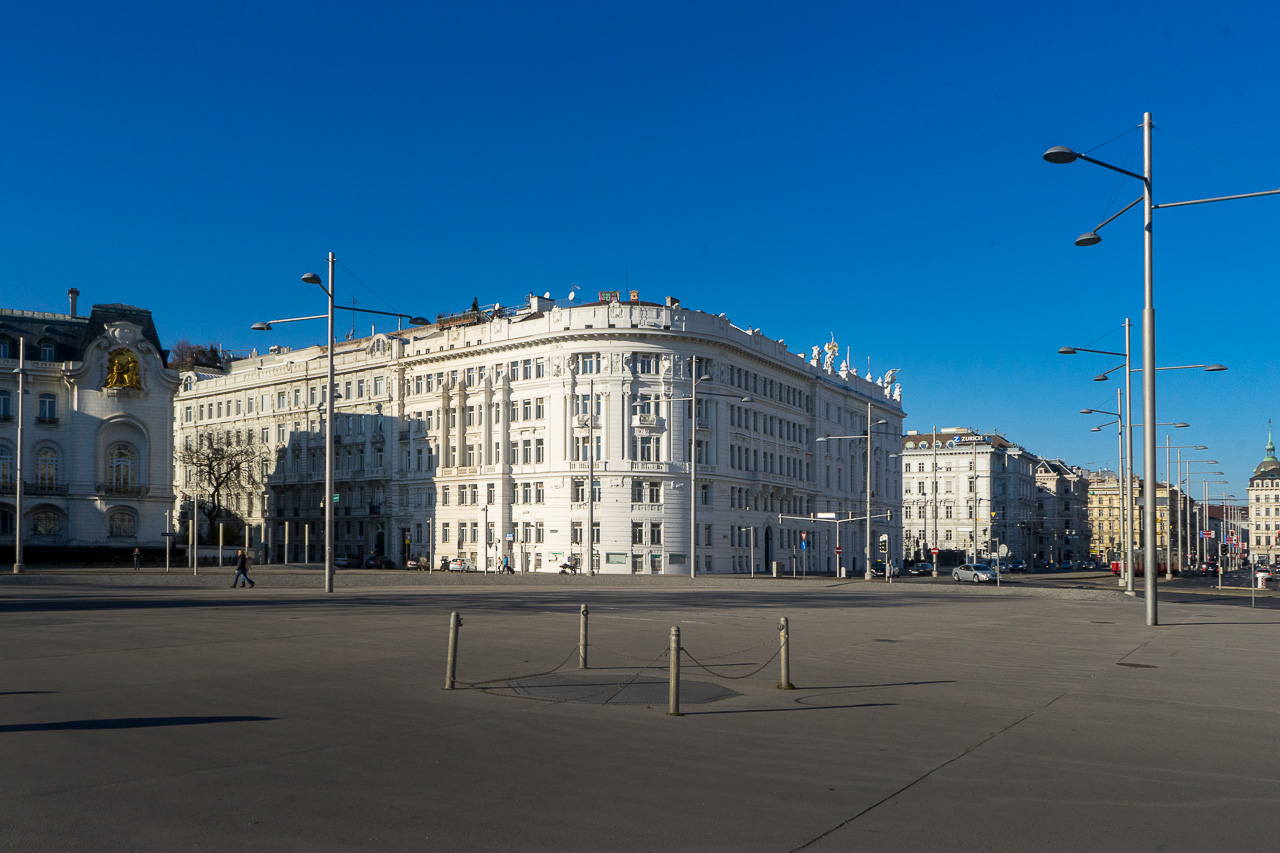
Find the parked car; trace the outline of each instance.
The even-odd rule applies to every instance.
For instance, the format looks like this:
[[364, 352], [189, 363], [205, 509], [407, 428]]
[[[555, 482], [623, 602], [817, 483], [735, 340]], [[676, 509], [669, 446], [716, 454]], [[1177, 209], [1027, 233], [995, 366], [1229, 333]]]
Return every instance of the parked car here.
[[[884, 577], [885, 575], [884, 563], [877, 561], [872, 570], [872, 577]], [[892, 565], [890, 568], [891, 574], [894, 578], [900, 576], [901, 572], [900, 568], [896, 565]]]
[[448, 571], [472, 572], [476, 571], [475, 565], [468, 558], [455, 558], [449, 561], [448, 566]]
[[1006, 570], [1009, 572], [1027, 572], [1027, 566], [1024, 560], [1017, 558], [1008, 561], [1005, 565]]
[[397, 569], [395, 562], [385, 557], [374, 555], [369, 555], [364, 562], [365, 569]]
[[977, 583], [988, 581], [996, 581], [998, 577], [996, 572], [992, 567], [975, 563], [967, 563], [957, 567], [953, 571], [953, 579], [957, 581], [970, 581]]
[[1080, 570], [1085, 571], [1099, 571], [1099, 566], [1097, 562], [1093, 560], [1085, 560], [1080, 566]]
[[348, 557], [341, 555], [333, 557], [333, 566], [339, 568], [346, 568], [350, 566], [350, 561]]

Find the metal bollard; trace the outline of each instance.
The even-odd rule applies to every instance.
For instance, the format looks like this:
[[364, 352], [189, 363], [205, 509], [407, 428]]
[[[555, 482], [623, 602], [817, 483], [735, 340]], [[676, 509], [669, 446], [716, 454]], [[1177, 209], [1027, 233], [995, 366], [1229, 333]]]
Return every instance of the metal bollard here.
[[680, 630], [676, 625], [671, 628], [669, 657], [670, 661], [669, 706], [668, 714], [674, 716], [680, 716], [679, 705], [679, 664], [680, 642]]
[[579, 646], [580, 668], [584, 669], [588, 668], [588, 616], [589, 612], [586, 604], [581, 604], [580, 615], [580, 639]]
[[457, 654], [458, 630], [463, 623], [457, 611], [451, 613], [447, 662], [445, 689], [450, 690], [454, 689], [456, 668]]
[[789, 679], [789, 629], [787, 617], [781, 617], [779, 626], [780, 632], [781, 682], [777, 685], [777, 689], [784, 689], [795, 690], [794, 686]]

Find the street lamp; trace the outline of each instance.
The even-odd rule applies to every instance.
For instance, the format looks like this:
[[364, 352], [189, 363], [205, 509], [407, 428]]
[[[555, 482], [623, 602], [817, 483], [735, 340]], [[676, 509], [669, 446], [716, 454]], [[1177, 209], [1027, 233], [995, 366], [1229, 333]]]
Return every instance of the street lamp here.
[[[1133, 460], [1130, 454], [1128, 472], [1125, 478], [1127, 489], [1127, 498], [1122, 497], [1125, 503], [1126, 525], [1126, 568], [1121, 582], [1126, 588], [1126, 592], [1132, 594], [1134, 590], [1133, 571], [1134, 562], [1133, 547], [1133, 511], [1131, 507], [1133, 499], [1132, 490]], [[1124, 417], [1120, 413], [1094, 409], [1081, 409], [1080, 414], [1102, 414], [1118, 417], [1117, 423], [1124, 423]], [[1148, 477], [1145, 482], [1144, 495], [1144, 508], [1153, 501], [1151, 483]], [[1165, 422], [1157, 425], [1171, 426], [1175, 428], [1188, 428], [1190, 424], [1183, 422]], [[1092, 427], [1090, 431], [1099, 431], [1112, 422], [1098, 426]], [[1150, 552], [1144, 555], [1144, 567], [1152, 564], [1148, 559]], [[1129, 424], [1130, 428], [1143, 424]], [[1148, 521], [1144, 512], [1144, 524]], [[1144, 569], [1144, 576], [1150, 574]]]
[[[328, 327], [327, 336], [328, 357], [327, 362], [327, 387], [325, 391], [325, 490], [324, 495], [325, 517], [325, 591], [331, 593], [333, 589], [334, 569], [333, 539], [334, 535], [333, 509], [334, 469], [334, 403], [335, 391], [334, 374], [335, 354], [334, 319], [335, 303], [334, 274], [336, 259], [334, 253], [328, 252], [328, 287], [324, 285], [319, 275], [309, 272], [300, 277], [304, 283], [320, 286], [327, 296], [327, 314], [302, 317], [279, 319], [252, 324], [251, 329], [257, 331], [270, 331], [275, 324], [327, 318]], [[408, 318], [412, 325], [427, 325], [431, 322], [424, 318], [402, 314], [353, 307], [349, 310], [365, 313]]]
[[[1094, 245], [1102, 241], [1097, 231], [1142, 200], [1144, 211], [1144, 265], [1143, 366], [1147, 369], [1143, 376], [1143, 411], [1145, 424], [1143, 435], [1144, 477], [1149, 482], [1156, 468], [1156, 381], [1153, 249], [1153, 215], [1154, 209], [1277, 194], [1280, 189], [1251, 193], [1155, 205], [1153, 197], [1152, 170], [1152, 114], [1146, 111], [1143, 116], [1144, 167], [1141, 175], [1076, 152], [1064, 146], [1053, 146], [1041, 156], [1050, 164], [1067, 164], [1079, 159], [1140, 180], [1143, 185], [1143, 195], [1113, 216], [1076, 239], [1076, 246]], [[1147, 556], [1147, 565], [1151, 565], [1156, 552], [1155, 527], [1155, 506], [1149, 501], [1144, 508], [1144, 550]], [[1145, 576], [1146, 608], [1146, 625], [1153, 626], [1158, 624], [1156, 583], [1154, 573], [1148, 571]]]
[[[872, 450], [870, 440], [872, 433], [872, 427], [888, 424], [888, 420], [882, 419], [872, 421], [872, 410], [870, 400], [868, 406], [868, 425], [866, 434], [818, 437], [815, 441], [824, 442], [834, 439], [866, 440], [866, 489], [865, 507], [866, 523], [864, 547], [864, 579], [869, 581], [873, 579], [871, 556], [871, 516], [872, 491], [871, 464]], [[890, 570], [886, 559], [886, 578], [890, 577]]]
[[18, 345], [18, 367], [13, 371], [17, 376], [17, 391], [18, 395], [17, 408], [16, 446], [15, 517], [14, 535], [15, 539], [15, 561], [12, 568], [14, 574], [24, 573], [24, 562], [22, 532], [23, 527], [24, 477], [23, 467], [24, 443], [24, 403], [26, 370], [25, 365], [25, 337], [20, 337]]
[[[666, 402], [691, 402], [691, 410], [689, 450], [690, 488], [690, 578], [696, 577], [696, 465], [697, 403], [696, 386], [703, 377], [697, 376], [697, 356], [690, 356], [691, 390], [689, 398], [666, 398]], [[749, 396], [737, 397], [741, 402], [748, 403], [754, 402], [754, 398]], [[728, 397], [737, 395], [719, 394], [709, 394], [703, 396]]]
[[[1166, 580], [1172, 580], [1174, 563], [1173, 544], [1177, 545], [1178, 562], [1181, 566], [1181, 548], [1180, 537], [1175, 537], [1175, 531], [1179, 529], [1180, 508], [1176, 507], [1171, 486], [1173, 482], [1170, 470], [1170, 451], [1177, 448], [1179, 461], [1182, 449], [1206, 450], [1208, 446], [1198, 445], [1182, 445], [1178, 446], [1169, 444], [1170, 436], [1166, 433], [1166, 504], [1170, 522], [1166, 534]], [[1181, 498], [1180, 481], [1178, 487], [1179, 501]]]

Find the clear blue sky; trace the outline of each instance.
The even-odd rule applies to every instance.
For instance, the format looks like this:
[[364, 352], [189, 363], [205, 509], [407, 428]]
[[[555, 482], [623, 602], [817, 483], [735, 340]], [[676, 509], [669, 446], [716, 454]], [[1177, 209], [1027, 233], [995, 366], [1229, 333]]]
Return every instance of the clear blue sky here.
[[[1142, 297], [1141, 213], [1135, 209], [1105, 229], [1102, 245], [1081, 250], [1071, 241], [1141, 193], [1138, 183], [1084, 163], [1050, 167], [1039, 155], [1056, 143], [1092, 153], [1140, 169], [1141, 139], [1129, 132], [1153, 111], [1157, 202], [1280, 188], [1274, 4], [1074, 3], [488, 3], [459, 3], [26, 3], [9, 8], [0, 44], [5, 84], [0, 289], [4, 306], [66, 312], [66, 288], [79, 287], [83, 302], [124, 302], [151, 308], [165, 343], [185, 337], [234, 349], [320, 342], [324, 326], [299, 324], [267, 334], [248, 331], [255, 320], [323, 312], [323, 295], [297, 278], [339, 255], [339, 300], [429, 316], [483, 302], [515, 303], [531, 292], [635, 288], [655, 301], [668, 294], [803, 349], [835, 337], [864, 371], [900, 367], [909, 428], [956, 425], [999, 430], [1036, 453], [1087, 465], [1115, 464], [1114, 432], [1091, 433], [1081, 407], [1112, 408], [1115, 384], [1090, 381], [1113, 362], [1101, 356], [1057, 356], [1062, 344], [1115, 348], [1126, 315], [1140, 328]], [[1157, 364], [1224, 362], [1230, 373], [1162, 372], [1159, 419], [1191, 422], [1174, 443], [1208, 445], [1240, 496], [1263, 448], [1278, 394], [1270, 337], [1280, 196], [1156, 213]]]

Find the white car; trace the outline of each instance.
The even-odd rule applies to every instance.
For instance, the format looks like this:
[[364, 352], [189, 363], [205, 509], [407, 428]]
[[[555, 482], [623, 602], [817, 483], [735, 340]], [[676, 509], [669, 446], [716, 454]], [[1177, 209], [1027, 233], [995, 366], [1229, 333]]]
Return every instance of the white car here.
[[463, 558], [456, 558], [449, 561], [448, 566], [448, 571], [472, 572], [476, 571], [476, 567], [469, 559]]
[[957, 567], [953, 571], [953, 579], [957, 581], [964, 581], [968, 580], [977, 583], [997, 580], [997, 573], [992, 567], [981, 564], [968, 563]]

